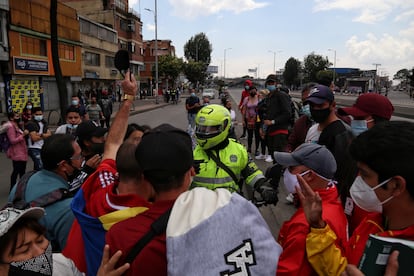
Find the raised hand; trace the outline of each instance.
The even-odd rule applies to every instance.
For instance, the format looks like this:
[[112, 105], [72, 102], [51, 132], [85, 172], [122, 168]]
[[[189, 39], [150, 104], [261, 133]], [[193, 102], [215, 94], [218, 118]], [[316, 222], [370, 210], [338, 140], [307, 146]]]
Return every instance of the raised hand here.
[[105, 245], [103, 253], [103, 256], [101, 264], [97, 273], [97, 276], [119, 276], [123, 275], [123, 273], [129, 269], [130, 265], [129, 263], [126, 263], [116, 269], [115, 270], [115, 266], [119, 260], [123, 253], [119, 250], [110, 257], [109, 258], [110, 252], [109, 245]]
[[297, 175], [298, 180], [300, 188], [296, 187], [297, 194], [304, 210], [305, 215], [307, 220], [309, 224], [312, 228], [323, 228], [326, 226], [326, 222], [322, 218], [322, 200], [317, 192], [313, 191], [306, 181], [299, 175]]

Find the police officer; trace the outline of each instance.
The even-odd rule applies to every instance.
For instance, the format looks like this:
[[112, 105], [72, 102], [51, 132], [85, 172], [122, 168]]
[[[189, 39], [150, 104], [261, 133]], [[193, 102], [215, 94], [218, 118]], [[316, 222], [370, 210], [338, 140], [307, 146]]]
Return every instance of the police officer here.
[[252, 187], [261, 194], [263, 200], [269, 204], [276, 204], [278, 200], [277, 195], [277, 191], [272, 188], [257, 165], [251, 160], [244, 146], [237, 142], [233, 139], [228, 137], [231, 126], [231, 117], [229, 112], [225, 107], [216, 104], [212, 104], [203, 107], [198, 113], [196, 117], [196, 139], [198, 144], [194, 150], [194, 161], [196, 165], [196, 174], [192, 183], [192, 187], [205, 187], [209, 189], [225, 188], [233, 192], [238, 192], [241, 188], [239, 184], [241, 178], [245, 179], [246, 184]]

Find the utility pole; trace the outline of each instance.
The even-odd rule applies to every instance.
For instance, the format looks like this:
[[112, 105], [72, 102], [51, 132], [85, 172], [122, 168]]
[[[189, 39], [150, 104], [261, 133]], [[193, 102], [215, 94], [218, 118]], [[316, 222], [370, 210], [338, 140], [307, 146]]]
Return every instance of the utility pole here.
[[377, 70], [378, 66], [381, 66], [381, 64], [377, 63], [373, 63], [373, 64], [375, 67], [375, 71], [374, 84], [375, 88], [374, 86], [374, 91], [378, 93], [378, 87], [377, 74]]
[[231, 50], [233, 48], [225, 48], [224, 51], [224, 66], [223, 70], [224, 80], [226, 77], [226, 52], [227, 50]]
[[334, 49], [328, 49], [328, 51], [333, 51], [334, 53], [334, 61], [333, 76], [333, 80], [332, 82], [335, 90], [336, 71], [336, 50]]

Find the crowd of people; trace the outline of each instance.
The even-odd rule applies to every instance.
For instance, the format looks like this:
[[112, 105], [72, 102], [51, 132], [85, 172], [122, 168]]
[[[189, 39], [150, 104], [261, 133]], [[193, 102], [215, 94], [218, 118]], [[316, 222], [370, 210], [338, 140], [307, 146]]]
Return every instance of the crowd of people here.
[[[210, 103], [206, 98], [202, 102], [193, 92], [185, 103], [189, 126], [186, 132], [166, 123], [152, 128], [146, 125], [128, 124], [131, 106], [137, 92], [137, 83], [133, 75], [126, 73], [122, 85], [124, 99], [112, 121], [101, 125], [100, 119], [111, 116], [94, 109], [95, 101], [83, 108], [76, 95], [66, 113], [66, 121], [52, 134], [42, 116], [42, 110], [29, 104], [24, 114], [10, 113], [7, 134], [11, 143], [8, 154], [13, 162], [9, 203], [0, 213], [0, 271], [5, 275], [295, 275], [362, 275], [357, 267], [361, 259], [370, 234], [414, 240], [414, 189], [409, 183], [414, 181], [411, 165], [414, 148], [414, 123], [390, 121], [394, 108], [386, 97], [376, 94], [362, 94], [352, 107], [336, 108], [334, 95], [329, 87], [318, 84], [305, 87], [302, 92], [301, 116], [292, 122], [294, 106], [288, 92], [281, 88], [275, 75], [269, 75], [262, 90], [258, 90], [251, 80], [246, 81], [239, 106], [245, 130], [240, 138], [234, 131], [236, 116], [229, 98], [222, 98], [222, 105]], [[247, 185], [267, 204], [277, 204], [280, 179], [285, 186], [297, 208], [293, 216], [282, 225], [277, 240], [273, 236], [259, 209], [241, 194], [243, 185]], [[388, 276], [408, 269], [398, 264], [398, 253], [390, 251], [386, 271]], [[270, 159], [271, 167], [263, 173], [253, 159]], [[25, 174], [28, 155], [34, 160], [35, 170]], [[247, 135], [246, 147], [238, 141]]]

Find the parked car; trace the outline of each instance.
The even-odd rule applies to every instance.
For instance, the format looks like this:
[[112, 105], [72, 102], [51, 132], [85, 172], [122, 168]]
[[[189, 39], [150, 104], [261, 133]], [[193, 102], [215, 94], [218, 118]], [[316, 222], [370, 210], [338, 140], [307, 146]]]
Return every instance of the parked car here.
[[202, 97], [209, 97], [211, 99], [215, 99], [216, 95], [219, 92], [216, 89], [212, 88], [207, 88], [203, 90]]

